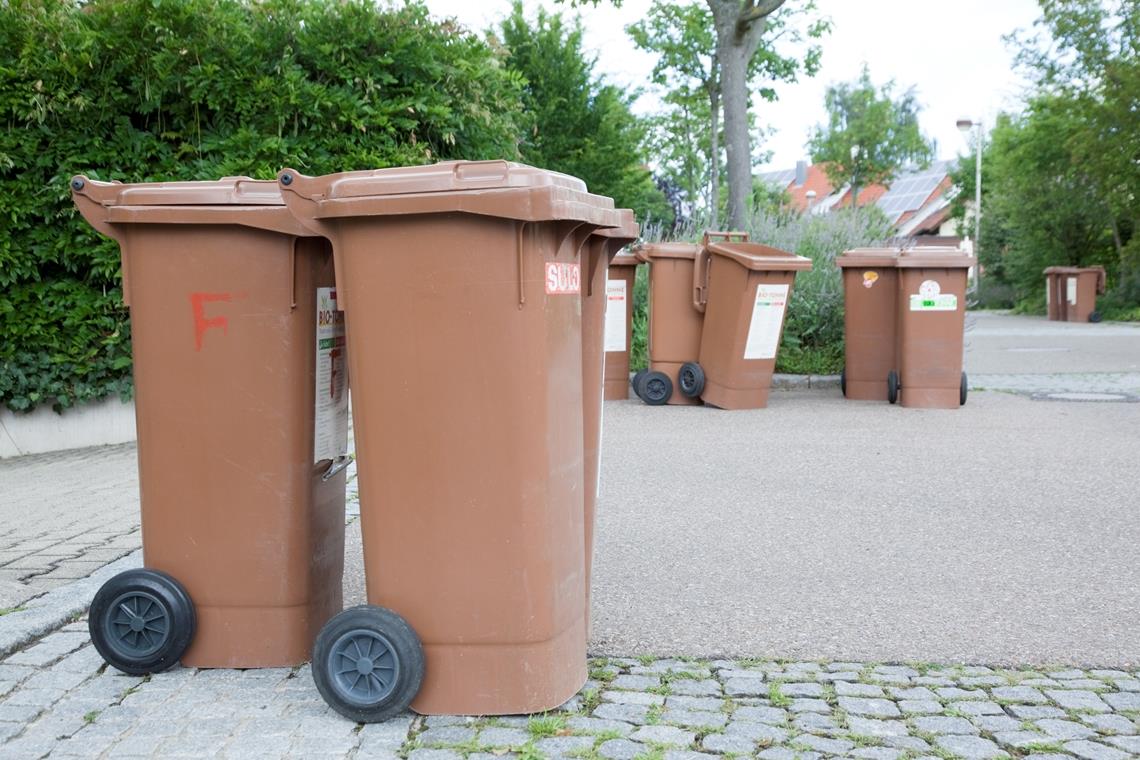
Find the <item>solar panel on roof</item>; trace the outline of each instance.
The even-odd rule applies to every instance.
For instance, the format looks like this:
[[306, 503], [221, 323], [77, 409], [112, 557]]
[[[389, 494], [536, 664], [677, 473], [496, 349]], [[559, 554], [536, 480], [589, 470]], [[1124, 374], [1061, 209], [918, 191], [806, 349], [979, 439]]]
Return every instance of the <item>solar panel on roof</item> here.
[[893, 221], [906, 212], [916, 210], [921, 207], [946, 176], [950, 161], [935, 161], [927, 169], [900, 177], [894, 182], [890, 188], [877, 202], [880, 209]]

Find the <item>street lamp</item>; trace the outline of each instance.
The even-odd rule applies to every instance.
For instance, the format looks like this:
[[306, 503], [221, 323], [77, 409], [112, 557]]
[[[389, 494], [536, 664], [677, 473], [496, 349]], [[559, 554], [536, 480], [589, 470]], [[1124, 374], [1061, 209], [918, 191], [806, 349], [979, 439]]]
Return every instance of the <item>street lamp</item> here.
[[965, 136], [972, 128], [977, 130], [975, 143], [976, 157], [975, 200], [975, 226], [974, 253], [978, 260], [975, 272], [975, 291], [979, 292], [981, 275], [980, 250], [981, 191], [981, 171], [983, 128], [983, 123], [981, 119], [974, 121], [970, 119], [958, 119], [956, 125]]

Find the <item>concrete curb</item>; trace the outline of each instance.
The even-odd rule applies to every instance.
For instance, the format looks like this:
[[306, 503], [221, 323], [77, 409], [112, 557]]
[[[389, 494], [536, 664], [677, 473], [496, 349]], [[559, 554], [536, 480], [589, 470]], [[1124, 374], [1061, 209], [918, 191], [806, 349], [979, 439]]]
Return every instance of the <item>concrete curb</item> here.
[[840, 375], [808, 375], [774, 374], [771, 387], [775, 389], [786, 390], [811, 390], [838, 389], [840, 385]]
[[87, 610], [93, 597], [102, 584], [117, 573], [142, 566], [142, 550], [140, 549], [101, 568], [85, 578], [52, 590], [25, 603], [19, 610], [0, 617], [0, 657], [5, 657], [35, 640], [63, 626], [75, 616]]

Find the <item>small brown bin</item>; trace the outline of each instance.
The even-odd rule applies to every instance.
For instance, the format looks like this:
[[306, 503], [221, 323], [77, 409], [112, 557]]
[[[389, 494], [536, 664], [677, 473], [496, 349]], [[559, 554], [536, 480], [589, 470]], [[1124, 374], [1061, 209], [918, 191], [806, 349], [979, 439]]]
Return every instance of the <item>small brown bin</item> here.
[[967, 274], [977, 259], [955, 248], [919, 247], [901, 252], [898, 257], [898, 371], [889, 371], [887, 378], [888, 402], [901, 401], [902, 406], [926, 408], [956, 408], [966, 403], [967, 379], [963, 367], [963, 343]]
[[649, 368], [635, 377], [634, 392], [647, 404], [695, 405], [701, 403], [697, 395], [689, 396], [680, 393], [678, 374], [682, 366], [698, 360], [704, 313], [694, 305], [694, 289], [697, 284], [695, 263], [701, 251], [701, 245], [674, 242], [646, 244], [636, 250], [637, 259], [649, 264], [649, 305], [648, 348]]
[[630, 353], [632, 341], [632, 326], [634, 307], [634, 294], [637, 266], [641, 263], [634, 253], [618, 253], [610, 263], [607, 285], [607, 305], [605, 315], [605, 329], [604, 400], [621, 400], [629, 398], [630, 380]]
[[348, 413], [343, 328], [336, 315], [333, 263], [329, 244], [297, 223], [285, 207], [275, 183], [233, 177], [216, 182], [117, 184], [73, 178], [73, 197], [81, 213], [96, 229], [118, 241], [122, 254], [123, 297], [131, 313], [144, 569], [127, 571], [109, 581], [94, 598], [90, 619], [92, 638], [108, 662], [130, 673], [161, 671], [179, 659], [178, 647], [190, 646], [180, 658], [186, 666], [241, 668], [296, 665], [307, 661], [318, 629], [342, 607], [345, 477]]
[[314, 647], [313, 672], [319, 690], [333, 708], [357, 721], [381, 721], [408, 706], [427, 714], [512, 714], [550, 710], [573, 696], [586, 679], [583, 375], [581, 233], [618, 222], [606, 199], [586, 194], [581, 180], [503, 161], [447, 163], [309, 178], [287, 169], [278, 175], [287, 205], [300, 220], [331, 239], [348, 331], [368, 605], [344, 611], [325, 626]]
[[686, 390], [694, 385], [703, 402], [725, 409], [750, 409], [766, 407], [787, 308], [797, 271], [811, 270], [811, 259], [752, 242], [719, 242], [706, 244], [702, 260], [707, 262], [706, 308], [699, 354], [699, 366], [683, 368], [681, 381]]
[[[613, 278], [609, 272], [618, 250], [637, 239], [639, 229], [631, 209], [620, 209], [618, 213], [619, 227], [595, 229], [589, 238], [583, 261], [582, 309], [584, 473], [584, 512], [586, 604], [587, 636], [589, 632], [590, 611], [589, 607], [593, 549], [594, 518], [599, 490], [603, 397], [603, 364], [607, 370], [612, 352], [607, 351], [611, 334], [610, 309], [614, 308]], [[626, 377], [621, 388], [628, 388], [628, 351], [625, 351]], [[626, 298], [624, 303], [618, 302], [624, 316], [628, 316], [627, 306], [631, 299]], [[621, 293], [632, 297], [632, 288]], [[633, 271], [633, 267], [625, 265], [622, 269]]]
[[844, 292], [845, 361], [841, 377], [841, 390], [847, 399], [887, 401], [887, 388], [882, 379], [897, 366], [896, 357], [898, 309], [897, 305], [898, 289], [896, 265], [899, 250], [882, 248], [861, 248], [848, 251], [835, 260], [841, 269]]
[[1096, 308], [1097, 296], [1105, 293], [1105, 271], [1103, 267], [1075, 267], [1060, 278], [1064, 283], [1063, 287], [1065, 315], [1066, 320], [1072, 322], [1099, 322], [1101, 318]]

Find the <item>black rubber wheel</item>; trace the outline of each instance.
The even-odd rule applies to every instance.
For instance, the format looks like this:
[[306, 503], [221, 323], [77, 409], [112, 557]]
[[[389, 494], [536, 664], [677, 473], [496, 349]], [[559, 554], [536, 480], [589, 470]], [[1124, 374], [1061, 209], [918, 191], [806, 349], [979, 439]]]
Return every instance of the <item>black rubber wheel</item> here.
[[689, 398], [695, 398], [700, 396], [705, 386], [705, 375], [699, 363], [693, 362], [686, 362], [680, 369], [678, 375], [678, 384], [680, 392], [685, 396]]
[[1102, 317], [1099, 311], [1094, 311], [1090, 312], [1089, 319], [1089, 323], [1097, 323], [1101, 322]]
[[887, 381], [888, 403], [895, 404], [898, 400], [900, 387], [898, 374], [894, 369], [888, 372]]
[[196, 629], [196, 616], [193, 604], [184, 587], [168, 574], [150, 569], [133, 569], [118, 574], [105, 583], [94, 596], [89, 613], [89, 630], [94, 646], [108, 664], [129, 675], [143, 675], [160, 672], [174, 665], [188, 648]]
[[637, 395], [648, 405], [664, 405], [673, 394], [673, 384], [668, 375], [658, 371], [648, 371], [640, 378], [636, 389]]
[[965, 372], [962, 372], [960, 384], [960, 406], [964, 406], [967, 400], [968, 390], [967, 376]]
[[384, 721], [406, 710], [419, 691], [423, 680], [425, 668], [424, 656], [420, 640], [409, 624], [395, 612], [379, 606], [361, 605], [343, 611], [326, 623], [317, 636], [312, 653], [312, 673], [319, 693], [334, 710], [355, 722], [371, 723]]
[[841, 392], [844, 397], [846, 397], [846, 385], [845, 366], [840, 373], [839, 380]]
[[640, 393], [638, 389], [638, 386], [641, 379], [647, 372], [647, 370], [638, 370], [634, 375], [631, 381], [631, 385], [633, 389], [635, 394], [640, 398]]

